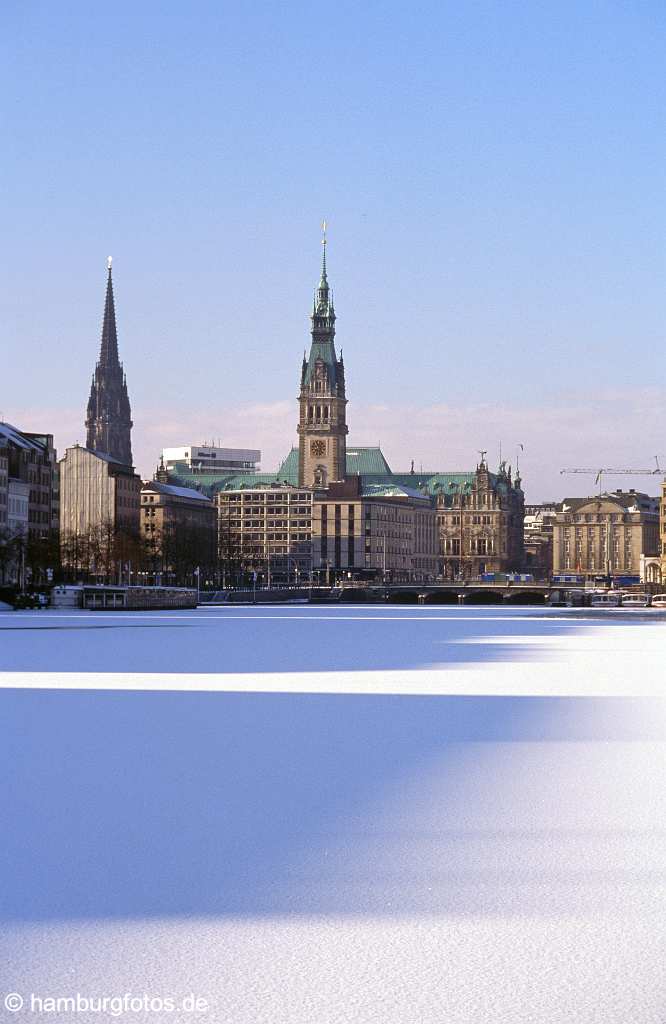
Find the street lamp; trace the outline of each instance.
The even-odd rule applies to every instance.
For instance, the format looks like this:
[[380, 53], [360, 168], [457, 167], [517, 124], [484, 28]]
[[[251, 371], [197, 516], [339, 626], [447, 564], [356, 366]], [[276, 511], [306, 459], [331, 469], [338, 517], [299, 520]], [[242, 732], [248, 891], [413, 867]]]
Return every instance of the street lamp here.
[[382, 542], [382, 583], [385, 584], [386, 580], [386, 533], [380, 534]]

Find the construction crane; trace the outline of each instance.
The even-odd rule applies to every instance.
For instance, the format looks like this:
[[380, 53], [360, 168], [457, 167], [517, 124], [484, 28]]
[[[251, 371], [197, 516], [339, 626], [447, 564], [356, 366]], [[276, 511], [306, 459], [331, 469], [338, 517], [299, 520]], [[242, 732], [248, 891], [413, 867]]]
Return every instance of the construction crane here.
[[617, 469], [607, 468], [593, 469], [581, 468], [561, 469], [560, 474], [574, 474], [595, 475], [595, 484], [599, 482], [599, 490], [601, 495], [603, 476], [610, 475], [629, 475], [633, 476], [646, 475], [660, 475], [662, 471], [659, 464], [659, 456], [654, 456], [656, 467], [653, 469], [635, 469], [621, 468]]

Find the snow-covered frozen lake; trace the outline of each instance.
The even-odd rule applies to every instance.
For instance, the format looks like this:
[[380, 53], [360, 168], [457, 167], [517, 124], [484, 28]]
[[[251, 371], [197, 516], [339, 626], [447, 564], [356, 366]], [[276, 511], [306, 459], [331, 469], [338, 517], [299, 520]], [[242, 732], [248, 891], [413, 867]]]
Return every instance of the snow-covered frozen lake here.
[[[31, 997], [153, 997], [155, 1009], [123, 1012], [122, 1019], [274, 1024], [526, 1022], [664, 1023], [666, 1000], [666, 616], [645, 613], [593, 614], [534, 608], [301, 607], [292, 606], [144, 613], [0, 613], [1, 888], [0, 1009], [6, 992], [22, 995], [25, 1008], [0, 1019], [30, 1019]], [[91, 1011], [50, 1014], [52, 1019], [92, 1022], [115, 1017]], [[179, 1005], [190, 993], [208, 1003], [205, 1011]], [[174, 999], [174, 1013], [158, 1007], [164, 998]]]

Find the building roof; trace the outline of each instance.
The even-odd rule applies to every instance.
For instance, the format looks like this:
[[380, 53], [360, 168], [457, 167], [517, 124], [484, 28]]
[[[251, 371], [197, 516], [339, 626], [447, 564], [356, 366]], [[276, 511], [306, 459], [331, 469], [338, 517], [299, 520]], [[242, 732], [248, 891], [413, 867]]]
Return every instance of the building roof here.
[[162, 494], [209, 503], [211, 498], [192, 488], [162, 483], [156, 480], [152, 480], [143, 485], [142, 491], [155, 491]]
[[76, 444], [66, 449], [66, 453], [71, 450], [76, 449], [86, 452], [108, 463], [120, 466], [129, 469], [131, 468], [116, 458], [107, 453], [89, 448], [80, 444]]
[[45, 447], [45, 443], [41, 443], [32, 436], [25, 434], [10, 424], [5, 422], [0, 422], [0, 443], [4, 443], [28, 450], [43, 451]]
[[[470, 493], [476, 482], [476, 472], [449, 472], [427, 471], [392, 472], [388, 463], [379, 446], [372, 447], [348, 445], [346, 455], [347, 476], [360, 476], [362, 493], [375, 494], [393, 488], [405, 494], [433, 497], [451, 497], [460, 493]], [[178, 465], [177, 473], [170, 471], [168, 477], [182, 486], [194, 487], [211, 496], [220, 490], [234, 490], [282, 484], [298, 487], [299, 448], [293, 446], [275, 473], [248, 474], [222, 473], [191, 473], [185, 464]], [[510, 486], [508, 477], [504, 474], [489, 473], [490, 486], [501, 492], [506, 492]]]
[[[476, 472], [457, 472], [411, 471], [406, 473], [362, 474], [363, 486], [400, 486], [429, 497], [450, 496], [470, 492], [476, 483]], [[489, 473], [490, 485], [502, 491], [507, 487], [507, 483], [495, 474]]]
[[214, 453], [221, 458], [233, 458], [239, 461], [248, 461], [259, 462], [261, 458], [261, 451], [256, 449], [222, 447], [204, 442], [198, 444], [193, 443], [172, 447], [165, 447], [162, 451], [162, 456], [165, 461], [177, 462], [181, 461], [186, 462], [200, 457], [207, 458]]
[[427, 500], [429, 496], [423, 492], [394, 483], [384, 484], [367, 484], [363, 479], [361, 490], [361, 497], [375, 497], [379, 498], [386, 497]]
[[133, 467], [104, 452], [92, 449], [76, 443], [65, 450], [65, 456], [59, 460], [60, 463], [64, 462], [67, 456], [70, 451], [79, 451], [90, 455], [108, 464], [110, 472], [114, 474], [122, 474], [137, 478], [138, 476]]
[[659, 498], [650, 496], [643, 492], [630, 491], [626, 492], [616, 491], [585, 497], [565, 498], [558, 507], [558, 511], [563, 512], [576, 511], [585, 506], [602, 502], [611, 502], [621, 507], [627, 511], [635, 511], [658, 512], [659, 504]]
[[[358, 475], [365, 476], [369, 474], [387, 477], [392, 475], [390, 467], [379, 447], [368, 447], [348, 446], [346, 453], [346, 469], [347, 475]], [[288, 455], [283, 461], [275, 474], [276, 478], [297, 484], [298, 478], [299, 449], [293, 446]]]
[[224, 473], [191, 473], [186, 466], [179, 465], [176, 473], [169, 468], [169, 479], [182, 488], [195, 490], [209, 497], [222, 490], [234, 490], [266, 487], [277, 484], [288, 484], [292, 486], [297, 486], [297, 480], [282, 479], [275, 473], [236, 473], [232, 472]]
[[316, 291], [312, 316], [312, 341], [309, 355], [304, 361], [302, 375], [302, 387], [310, 387], [315, 377], [316, 363], [320, 361], [326, 366], [329, 387], [332, 394], [337, 393], [344, 383], [341, 361], [337, 359], [334, 342], [335, 330], [335, 314], [332, 296], [327, 279], [326, 260], [326, 242], [324, 238], [323, 244], [322, 269], [319, 284]]
[[348, 475], [391, 474], [391, 469], [379, 447], [347, 447], [346, 456], [346, 469]]

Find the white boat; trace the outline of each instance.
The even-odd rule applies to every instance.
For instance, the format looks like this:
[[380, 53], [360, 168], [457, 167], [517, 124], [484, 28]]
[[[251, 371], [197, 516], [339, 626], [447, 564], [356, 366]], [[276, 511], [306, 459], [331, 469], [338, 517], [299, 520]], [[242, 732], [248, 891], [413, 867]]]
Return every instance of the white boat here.
[[622, 607], [632, 608], [642, 608], [649, 607], [650, 603], [650, 596], [648, 593], [640, 592], [633, 592], [622, 595]]
[[666, 593], [661, 593], [653, 596], [651, 603], [652, 607], [657, 608], [666, 608]]
[[593, 593], [590, 600], [591, 607], [604, 608], [619, 607], [621, 603], [621, 594], [614, 592], [604, 592], [602, 593]]

